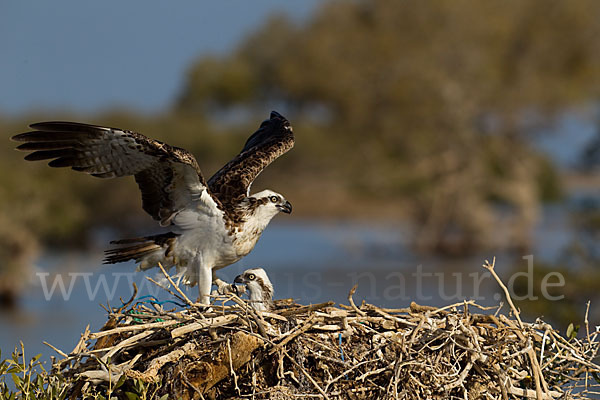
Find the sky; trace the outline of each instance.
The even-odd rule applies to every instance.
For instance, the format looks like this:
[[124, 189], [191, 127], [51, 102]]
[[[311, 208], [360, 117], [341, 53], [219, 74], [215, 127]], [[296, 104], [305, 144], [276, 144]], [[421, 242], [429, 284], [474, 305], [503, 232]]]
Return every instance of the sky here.
[[317, 6], [318, 0], [287, 1], [269, 0], [227, 0], [215, 1], [181, 0], [174, 1], [158, 0], [56, 0], [50, 1], [28, 0], [2, 0], [0, 4], [0, 115], [16, 115], [32, 111], [66, 110], [71, 112], [90, 113], [123, 107], [135, 111], [148, 113], [159, 112], [169, 106], [181, 87], [188, 67], [201, 56], [212, 53], [222, 54], [231, 50], [249, 33], [256, 29], [274, 12], [284, 12], [296, 21], [301, 22], [307, 19]]

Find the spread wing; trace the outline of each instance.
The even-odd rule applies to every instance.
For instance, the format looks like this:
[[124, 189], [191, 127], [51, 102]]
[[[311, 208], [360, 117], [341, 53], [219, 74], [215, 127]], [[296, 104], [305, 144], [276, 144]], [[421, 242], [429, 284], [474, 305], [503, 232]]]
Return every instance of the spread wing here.
[[262, 170], [283, 154], [290, 150], [294, 144], [294, 138], [291, 125], [283, 116], [273, 111], [270, 115], [270, 119], [263, 122], [260, 127], [247, 141], [241, 152], [233, 159], [211, 177], [208, 182], [208, 186], [212, 194], [220, 200], [223, 205], [228, 209], [234, 208], [243, 198], [249, 196], [250, 186]]
[[25, 160], [51, 160], [48, 165], [52, 167], [67, 167], [103, 178], [109, 178], [134, 175], [142, 194], [143, 209], [163, 225], [168, 225], [177, 213], [193, 201], [203, 201], [205, 207], [215, 210], [219, 207], [211, 196], [202, 195], [207, 186], [195, 158], [187, 151], [146, 137], [138, 133], [112, 128], [69, 122], [43, 122], [30, 125], [33, 131], [13, 136], [13, 140], [24, 142], [16, 149], [33, 152], [25, 156]]

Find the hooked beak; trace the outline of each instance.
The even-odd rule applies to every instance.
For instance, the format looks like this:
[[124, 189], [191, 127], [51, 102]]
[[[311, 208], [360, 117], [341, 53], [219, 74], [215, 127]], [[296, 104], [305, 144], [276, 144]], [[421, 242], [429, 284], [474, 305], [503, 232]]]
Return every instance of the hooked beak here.
[[279, 210], [279, 211], [289, 214], [292, 212], [292, 206], [290, 202], [288, 201], [287, 201], [282, 205], [277, 205], [277, 207]]
[[243, 275], [239, 275], [234, 279], [234, 283], [238, 283], [243, 284], [244, 282], [242, 276]]

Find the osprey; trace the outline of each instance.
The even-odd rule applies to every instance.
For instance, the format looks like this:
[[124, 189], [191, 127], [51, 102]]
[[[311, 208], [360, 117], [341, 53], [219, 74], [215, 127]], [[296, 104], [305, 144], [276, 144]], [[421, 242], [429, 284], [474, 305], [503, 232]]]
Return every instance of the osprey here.
[[235, 283], [244, 284], [249, 292], [249, 299], [253, 308], [258, 311], [268, 311], [273, 309], [273, 286], [263, 268], [253, 268], [245, 271], [236, 277], [234, 281]]
[[24, 157], [30, 161], [50, 159], [49, 167], [68, 167], [103, 179], [133, 175], [141, 191], [143, 209], [163, 226], [170, 226], [168, 233], [110, 242], [121, 247], [106, 251], [105, 263], [116, 263], [134, 260], [142, 271], [156, 266], [159, 262], [167, 268], [176, 267], [178, 277], [191, 286], [198, 284], [200, 304], [209, 304], [211, 287], [214, 282], [223, 291], [228, 285], [216, 277], [215, 271], [236, 262], [251, 251], [272, 218], [280, 212], [291, 213], [293, 207], [283, 196], [268, 189], [251, 195], [249, 187], [262, 170], [293, 147], [294, 139], [292, 128], [288, 120], [276, 112], [272, 112], [269, 119], [264, 121], [256, 132], [249, 137], [240, 153], [206, 181], [193, 155], [187, 151], [127, 130], [69, 122], [43, 122], [30, 125], [33, 131], [14, 136], [13, 140], [25, 142], [16, 149], [33, 152]]

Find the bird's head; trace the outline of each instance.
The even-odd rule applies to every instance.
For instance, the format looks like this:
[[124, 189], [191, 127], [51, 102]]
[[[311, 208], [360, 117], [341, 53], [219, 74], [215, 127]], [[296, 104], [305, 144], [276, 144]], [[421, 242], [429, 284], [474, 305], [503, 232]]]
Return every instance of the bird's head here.
[[290, 202], [285, 199], [282, 195], [270, 190], [264, 190], [250, 196], [250, 198], [255, 199], [256, 207], [254, 213], [255, 215], [269, 220], [281, 211], [289, 215], [292, 211], [292, 206]]
[[246, 285], [251, 303], [252, 307], [257, 310], [264, 311], [268, 310], [272, 307], [273, 287], [264, 269], [260, 268], [253, 268], [245, 271], [236, 277], [234, 281], [236, 283]]

